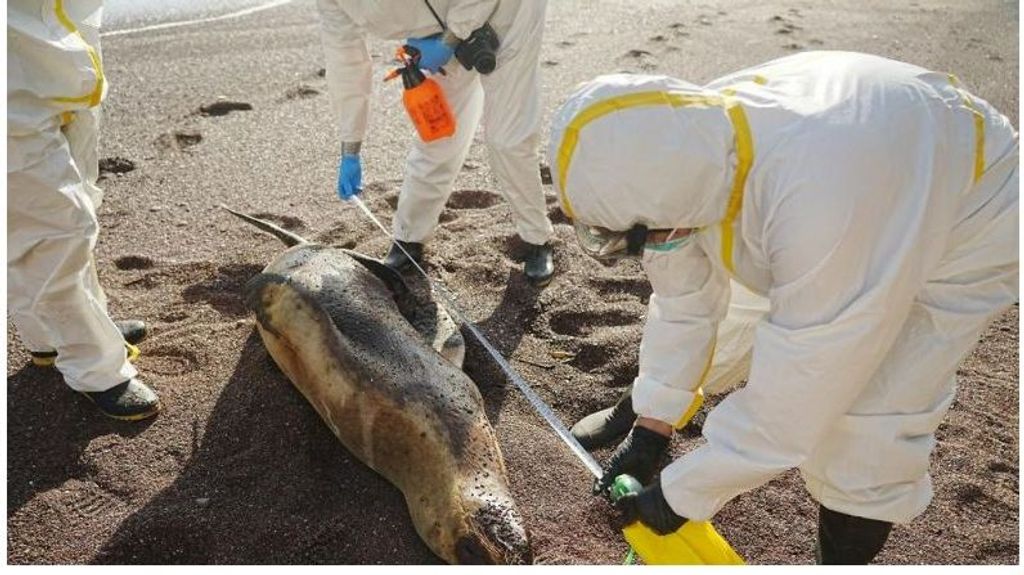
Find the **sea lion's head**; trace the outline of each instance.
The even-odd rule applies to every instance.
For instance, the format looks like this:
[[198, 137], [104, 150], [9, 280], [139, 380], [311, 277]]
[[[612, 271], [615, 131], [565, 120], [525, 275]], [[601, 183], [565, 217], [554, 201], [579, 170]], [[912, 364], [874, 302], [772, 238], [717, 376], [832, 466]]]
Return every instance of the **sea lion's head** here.
[[488, 498], [490, 501], [484, 501], [467, 516], [454, 540], [454, 553], [457, 564], [487, 564], [504, 565], [531, 564], [533, 559], [529, 538], [521, 517], [510, 500]]
[[502, 565], [531, 563], [533, 559], [528, 532], [509, 492], [503, 467], [489, 469], [485, 467], [464, 475], [459, 475], [455, 482], [425, 493], [419, 505], [410, 507], [417, 530], [423, 539], [437, 555], [450, 564]]

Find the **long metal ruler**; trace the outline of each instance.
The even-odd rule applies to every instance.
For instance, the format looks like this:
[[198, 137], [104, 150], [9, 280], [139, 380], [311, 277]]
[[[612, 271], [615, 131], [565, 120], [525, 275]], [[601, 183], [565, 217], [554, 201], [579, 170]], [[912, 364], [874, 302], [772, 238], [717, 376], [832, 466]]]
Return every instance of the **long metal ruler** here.
[[[444, 302], [449, 311], [460, 321], [485, 349], [505, 374], [525, 396], [532, 406], [583, 464], [597, 479], [604, 475], [600, 466], [587, 450], [574, 438], [552, 409], [531, 387], [509, 363], [472, 321], [462, 312], [453, 295], [438, 281], [433, 280], [400, 243], [393, 243], [406, 255], [415, 267]], [[390, 239], [394, 242], [393, 235], [377, 218], [359, 196], [353, 196], [352, 199], [371, 221]]]

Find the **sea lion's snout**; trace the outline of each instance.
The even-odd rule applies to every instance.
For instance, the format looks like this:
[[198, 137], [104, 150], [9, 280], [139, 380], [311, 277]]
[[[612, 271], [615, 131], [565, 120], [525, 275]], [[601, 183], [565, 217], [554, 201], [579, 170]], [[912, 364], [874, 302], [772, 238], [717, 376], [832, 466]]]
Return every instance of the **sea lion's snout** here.
[[533, 557], [528, 534], [518, 513], [512, 506], [491, 503], [477, 510], [471, 519], [470, 531], [458, 538], [455, 545], [455, 554], [460, 564], [493, 564], [502, 565], [531, 564]]

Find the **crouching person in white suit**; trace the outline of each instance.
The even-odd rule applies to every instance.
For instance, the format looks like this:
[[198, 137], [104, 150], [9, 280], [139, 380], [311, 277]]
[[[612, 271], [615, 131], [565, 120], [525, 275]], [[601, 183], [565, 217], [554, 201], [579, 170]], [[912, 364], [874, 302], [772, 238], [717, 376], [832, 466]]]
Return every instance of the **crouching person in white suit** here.
[[[573, 432], [591, 448], [628, 434], [608, 461], [598, 488], [605, 489], [618, 474], [629, 473], [649, 486], [621, 504], [627, 521], [640, 520], [660, 533], [675, 531], [687, 520], [707, 520], [737, 494], [756, 488], [788, 469], [799, 468], [810, 494], [820, 503], [818, 558], [823, 563], [868, 563], [880, 551], [894, 523], [908, 522], [923, 512], [933, 496], [928, 470], [935, 432], [955, 397], [957, 368], [991, 320], [1018, 299], [1018, 135], [1004, 116], [962, 87], [954, 77], [878, 57], [843, 52], [809, 52], [769, 62], [699, 86], [663, 76], [605, 75], [581, 86], [556, 113], [549, 156], [564, 212], [572, 219], [584, 250], [601, 259], [633, 254], [641, 258], [653, 290], [640, 349], [639, 374], [624, 402], [579, 422]], [[705, 444], [658, 471], [674, 428], [684, 426], [696, 409], [716, 351], [716, 337], [730, 304], [730, 279], [766, 301], [745, 306], [747, 332], [731, 330], [753, 350], [726, 349], [733, 357], [749, 359], [749, 374], [735, 368], [729, 378], [748, 375], [748, 385], [730, 394], [709, 414], [703, 428]]]

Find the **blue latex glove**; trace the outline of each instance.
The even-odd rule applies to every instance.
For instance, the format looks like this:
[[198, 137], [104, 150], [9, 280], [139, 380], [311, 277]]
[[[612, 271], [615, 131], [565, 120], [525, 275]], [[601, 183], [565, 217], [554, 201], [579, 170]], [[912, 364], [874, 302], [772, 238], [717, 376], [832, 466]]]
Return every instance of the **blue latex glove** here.
[[337, 186], [337, 191], [340, 198], [344, 200], [348, 200], [362, 192], [361, 175], [361, 164], [359, 154], [344, 154], [340, 162]]
[[452, 57], [454, 53], [454, 49], [443, 40], [442, 35], [436, 35], [424, 38], [408, 38], [406, 42], [407, 45], [417, 49], [421, 54], [419, 63], [419, 67], [432, 73], [437, 73]]

